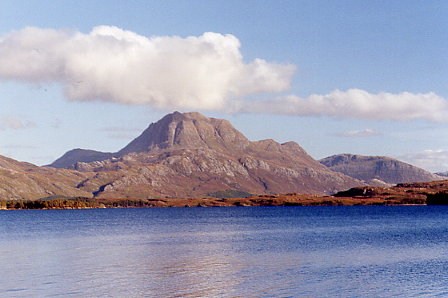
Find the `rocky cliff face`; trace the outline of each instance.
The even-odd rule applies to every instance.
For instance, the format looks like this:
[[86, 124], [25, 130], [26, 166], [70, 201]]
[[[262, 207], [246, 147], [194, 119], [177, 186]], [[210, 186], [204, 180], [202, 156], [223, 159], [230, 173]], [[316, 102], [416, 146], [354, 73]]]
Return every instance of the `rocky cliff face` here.
[[[88, 156], [99, 156], [87, 161], [83, 150], [77, 161], [72, 153], [63, 166], [87, 173], [96, 173], [79, 185], [79, 189], [92, 193], [98, 197], [189, 197], [206, 196], [215, 191], [235, 190], [258, 194], [284, 193], [291, 192], [330, 194], [362, 183], [341, 173], [333, 172], [309, 156], [297, 143], [291, 142], [280, 144], [272, 140], [266, 140], [255, 142], [250, 141], [226, 120], [209, 118], [197, 113], [180, 113], [176, 112], [166, 116], [156, 123], [152, 124], [138, 137], [117, 153], [95, 153]], [[53, 166], [62, 166], [60, 158]]]
[[328, 157], [319, 161], [330, 169], [344, 174], [357, 179], [365, 181], [368, 185], [383, 186], [390, 184], [394, 184], [408, 182], [423, 182], [439, 180], [443, 180], [444, 178], [419, 168], [392, 158], [381, 156], [366, 156], [347, 154], [341, 154]]

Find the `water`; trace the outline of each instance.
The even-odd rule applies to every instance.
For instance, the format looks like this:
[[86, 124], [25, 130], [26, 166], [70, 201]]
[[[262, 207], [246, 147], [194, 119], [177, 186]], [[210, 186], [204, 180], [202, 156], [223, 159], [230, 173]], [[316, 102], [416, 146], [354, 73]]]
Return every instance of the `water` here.
[[206, 296], [229, 297], [391, 297], [448, 296], [448, 208], [437, 206], [406, 206], [382, 207], [295, 207], [105, 209], [91, 210], [24, 210], [0, 212], [0, 297], [7, 297], [191, 297]]

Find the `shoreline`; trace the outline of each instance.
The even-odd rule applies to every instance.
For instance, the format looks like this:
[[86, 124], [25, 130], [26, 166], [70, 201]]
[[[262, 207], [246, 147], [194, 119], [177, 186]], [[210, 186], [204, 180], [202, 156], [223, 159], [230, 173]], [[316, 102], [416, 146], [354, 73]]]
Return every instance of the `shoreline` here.
[[325, 197], [302, 195], [280, 196], [259, 197], [237, 198], [221, 198], [223, 199], [211, 198], [147, 199], [82, 199], [82, 202], [75, 199], [68, 199], [24, 201], [8, 201], [0, 202], [0, 210], [18, 210], [37, 209], [41, 210], [74, 209], [94, 209], [117, 208], [156, 208], [207, 207], [254, 207], [301, 206], [405, 206], [426, 205], [426, 202], [418, 203], [401, 202], [397, 200], [391, 200], [372, 198], [368, 199], [364, 198], [349, 198]]
[[254, 195], [242, 198], [215, 198], [211, 197], [193, 198], [129, 198], [125, 197], [105, 198], [68, 197], [60, 195], [32, 200], [9, 200], [0, 201], [0, 210], [43, 209], [82, 209], [105, 208], [164, 207], [232, 207], [269, 206], [369, 206], [373, 205], [380, 206], [398, 206], [433, 205], [448, 205], [448, 181], [440, 181], [438, 182], [399, 184], [392, 187], [357, 187], [344, 191], [339, 192], [331, 196], [327, 195], [297, 194], [299, 193]]

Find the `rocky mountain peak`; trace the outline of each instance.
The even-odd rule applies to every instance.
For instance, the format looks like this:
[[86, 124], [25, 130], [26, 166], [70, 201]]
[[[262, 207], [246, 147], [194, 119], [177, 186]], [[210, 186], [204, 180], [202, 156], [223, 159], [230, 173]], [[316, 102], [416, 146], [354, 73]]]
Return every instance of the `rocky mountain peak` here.
[[154, 152], [171, 149], [211, 149], [217, 151], [236, 152], [240, 152], [250, 145], [250, 141], [241, 133], [232, 126], [229, 121], [222, 119], [209, 118], [197, 112], [181, 113], [176, 111], [165, 116], [157, 122], [150, 124], [148, 128], [139, 136], [118, 152], [112, 153], [107, 153], [83, 149], [77, 149], [71, 150], [55, 161], [50, 166], [58, 168], [73, 168], [77, 162], [90, 162], [101, 161], [115, 157], [120, 157], [132, 153]]
[[130, 153], [149, 152], [172, 148], [208, 148], [216, 150], [236, 150], [244, 148], [249, 145], [249, 140], [232, 126], [227, 120], [209, 118], [197, 112], [185, 113], [174, 112], [165, 116], [159, 121], [150, 125], [143, 133], [124, 148], [117, 153], [121, 156]]

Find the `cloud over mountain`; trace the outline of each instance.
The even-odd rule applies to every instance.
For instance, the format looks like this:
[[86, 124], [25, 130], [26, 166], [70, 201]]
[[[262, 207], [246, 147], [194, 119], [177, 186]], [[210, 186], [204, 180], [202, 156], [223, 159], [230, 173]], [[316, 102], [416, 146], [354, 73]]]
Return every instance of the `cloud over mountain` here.
[[45, 29], [30, 27], [12, 32], [0, 39], [0, 78], [5, 79], [39, 83], [44, 82], [59, 82], [63, 84], [65, 93], [68, 99], [82, 101], [99, 100], [130, 104], [147, 104], [158, 108], [201, 109], [217, 110], [228, 108], [228, 100], [258, 93], [285, 91], [288, 87], [295, 69], [293, 65], [271, 63], [259, 58], [245, 64], [240, 49], [240, 42], [235, 36], [208, 32], [200, 36], [191, 36], [184, 38], [176, 36], [163, 36], [147, 37], [112, 26], [97, 26], [88, 35], [77, 31]]
[[[294, 95], [258, 100], [252, 96], [257, 94], [283, 92], [288, 89], [296, 67], [290, 64], [276, 64], [258, 58], [246, 63], [240, 51], [240, 41], [233, 35], [207, 32], [199, 36], [158, 36], [148, 37], [112, 26], [97, 26], [88, 34], [73, 30], [60, 30], [29, 27], [11, 32], [0, 39], [0, 79], [36, 83], [57, 82], [62, 84], [66, 97], [71, 100], [82, 101], [99, 100], [124, 104], [147, 105], [157, 108], [173, 110], [204, 110], [309, 116], [323, 116], [380, 120], [408, 121], [421, 119], [434, 122], [448, 122], [448, 100], [434, 93], [392, 93], [382, 92], [375, 94], [359, 89], [335, 90], [327, 94], [313, 94], [305, 98]], [[253, 100], [246, 100], [249, 95]]]
[[436, 122], [448, 122], [448, 100], [433, 93], [416, 94], [408, 92], [404, 92], [397, 94], [382, 92], [374, 94], [358, 89], [350, 89], [346, 91], [335, 90], [325, 95], [312, 94], [307, 98], [303, 98], [293, 95], [255, 102], [253, 102], [248, 106], [242, 108], [246, 111], [289, 115], [310, 116], [331, 116], [339, 118], [355, 118], [377, 120], [386, 120], [407, 121], [421, 119]]

